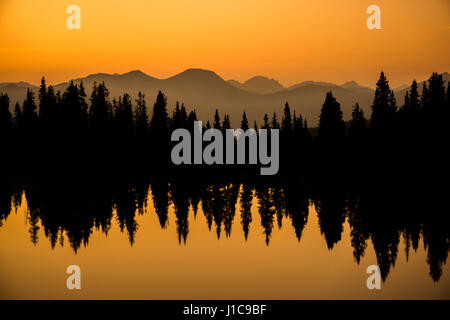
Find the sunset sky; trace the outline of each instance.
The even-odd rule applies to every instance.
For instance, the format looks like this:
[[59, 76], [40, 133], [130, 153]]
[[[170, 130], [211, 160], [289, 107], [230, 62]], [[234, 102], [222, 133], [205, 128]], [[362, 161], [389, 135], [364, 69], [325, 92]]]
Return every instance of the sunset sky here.
[[[121, 73], [139, 69], [152, 76], [163, 78], [171, 76], [188, 68], [201, 68], [213, 70], [225, 79], [245, 80], [258, 74], [277, 79], [286, 86], [305, 80], [328, 81], [340, 83], [353, 79], [363, 85], [374, 86], [380, 71], [384, 70], [393, 86], [408, 84], [414, 78], [422, 81], [433, 72], [450, 72], [450, 1], [446, 0], [370, 0], [323, 0], [319, 1], [305, 0], [191, 0], [150, 0], [146, 1], [134, 0], [121, 1], [117, 0], [0, 0], [0, 82], [24, 81], [37, 84], [43, 74], [51, 84], [98, 72]], [[366, 8], [373, 3], [381, 7], [381, 30], [368, 30], [366, 26]], [[81, 30], [70, 30], [65, 26], [68, 15], [65, 10], [71, 3], [81, 7]]]

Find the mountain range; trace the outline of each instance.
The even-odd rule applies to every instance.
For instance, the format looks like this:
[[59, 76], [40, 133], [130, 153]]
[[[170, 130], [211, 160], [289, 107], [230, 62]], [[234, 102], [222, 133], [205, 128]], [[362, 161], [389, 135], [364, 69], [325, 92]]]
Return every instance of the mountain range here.
[[[150, 110], [159, 90], [167, 95], [169, 113], [174, 108], [176, 101], [183, 102], [188, 110], [195, 109], [199, 118], [205, 121], [212, 118], [217, 107], [222, 117], [225, 112], [230, 115], [233, 126], [238, 126], [242, 117], [242, 112], [245, 110], [250, 121], [256, 120], [261, 123], [265, 112], [270, 115], [275, 111], [281, 118], [282, 108], [287, 100], [291, 109], [305, 117], [312, 126], [317, 125], [321, 107], [327, 91], [331, 91], [341, 105], [346, 120], [350, 119], [352, 107], [357, 101], [365, 112], [367, 118], [370, 114], [370, 106], [373, 100], [374, 89], [358, 85], [355, 81], [349, 81], [340, 85], [328, 82], [305, 81], [289, 87], [285, 87], [276, 80], [261, 76], [256, 76], [242, 83], [234, 80], [226, 81], [212, 71], [200, 69], [189, 69], [163, 80], [148, 75], [139, 70], [118, 74], [96, 73], [83, 78], [73, 79], [75, 83], [83, 82], [89, 97], [93, 84], [104, 81], [110, 92], [111, 99], [127, 92], [135, 99], [139, 90], [146, 95], [147, 104]], [[25, 82], [0, 83], [0, 92], [9, 94], [11, 102], [11, 110], [16, 101], [22, 102], [26, 95], [27, 88], [31, 88], [37, 95], [39, 87]], [[403, 103], [403, 98], [409, 87], [401, 86], [395, 92], [399, 106]], [[55, 90], [63, 92], [68, 85], [68, 81], [54, 85]], [[450, 78], [448, 73], [443, 73], [444, 80], [449, 82]], [[419, 88], [423, 87], [420, 82]]]

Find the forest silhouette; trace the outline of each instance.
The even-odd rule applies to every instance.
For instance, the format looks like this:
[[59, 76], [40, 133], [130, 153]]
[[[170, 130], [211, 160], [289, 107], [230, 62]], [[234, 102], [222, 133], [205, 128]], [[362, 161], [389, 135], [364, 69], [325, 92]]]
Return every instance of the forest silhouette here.
[[[234, 220], [237, 213], [246, 241], [252, 225], [252, 200], [256, 201], [267, 246], [274, 228], [291, 222], [299, 243], [308, 218], [310, 204], [317, 210], [320, 230], [330, 251], [341, 239], [344, 222], [348, 220], [351, 230], [351, 243], [356, 264], [363, 258], [369, 239], [373, 244], [383, 281], [395, 264], [401, 235], [406, 239], [407, 257], [410, 250], [417, 250], [421, 238], [426, 249], [430, 275], [435, 282], [440, 279], [450, 246], [450, 228], [447, 199], [449, 195], [448, 147], [450, 139], [450, 89], [439, 74], [433, 73], [420, 92], [414, 80], [400, 108], [383, 72], [377, 83], [370, 117], [366, 117], [359, 105], [355, 104], [350, 121], [344, 121], [339, 102], [328, 91], [322, 106], [318, 127], [309, 129], [307, 119], [292, 111], [287, 101], [281, 114], [263, 115], [261, 123], [249, 121], [244, 110], [240, 127], [244, 130], [249, 128], [280, 129], [280, 172], [274, 177], [259, 177], [259, 165], [174, 165], [170, 163], [170, 133], [177, 128], [193, 129], [193, 122], [198, 120], [195, 110], [188, 111], [184, 104], [177, 103], [172, 113], [168, 112], [166, 96], [160, 91], [150, 113], [143, 93], [134, 100], [127, 94], [111, 100], [105, 83], [94, 84], [89, 99], [83, 85], [70, 84], [65, 92], [57, 92], [42, 79], [38, 97], [30, 90], [22, 104], [16, 103], [11, 114], [8, 95], [0, 94], [0, 147], [5, 160], [2, 164], [0, 190], [0, 228], [12, 211], [20, 206], [24, 194], [28, 206], [27, 217], [31, 242], [36, 243], [40, 223], [53, 247], [67, 238], [75, 253], [82, 245], [87, 245], [94, 230], [109, 231], [114, 211], [121, 230], [126, 231], [132, 245], [138, 228], [135, 216], [145, 214], [150, 194], [161, 228], [167, 227], [169, 207], [173, 206], [179, 243], [188, 242], [190, 209], [196, 215], [200, 207], [209, 227], [219, 237], [230, 237]], [[213, 121], [206, 122], [203, 130], [210, 128], [225, 130], [231, 128], [229, 116], [215, 110]], [[240, 212], [235, 211], [239, 201]]]
[[[11, 112], [8, 94], [0, 94], [0, 145], [6, 160], [4, 166], [10, 175], [28, 178], [71, 174], [75, 177], [87, 177], [113, 174], [127, 177], [144, 174], [148, 176], [191, 174], [199, 175], [250, 176], [256, 174], [257, 165], [218, 166], [214, 165], [176, 166], [170, 162], [170, 151], [174, 143], [170, 141], [171, 132], [181, 127], [192, 131], [194, 121], [199, 120], [194, 109], [190, 111], [181, 103], [177, 102], [173, 112], [169, 114], [166, 97], [160, 90], [152, 108], [148, 108], [145, 96], [140, 92], [135, 100], [128, 93], [111, 100], [105, 83], [94, 84], [89, 99], [82, 82], [78, 85], [72, 81], [64, 92], [56, 92], [42, 79], [38, 95], [29, 89], [23, 103], [16, 102]], [[371, 114], [368, 118], [356, 102], [351, 119], [345, 123], [339, 102], [328, 92], [322, 105], [318, 127], [309, 129], [307, 119], [292, 111], [287, 101], [281, 114], [262, 115], [261, 122], [248, 120], [244, 109], [240, 126], [244, 131], [249, 128], [280, 129], [280, 171], [278, 176], [320, 179], [338, 175], [361, 177], [361, 171], [376, 178], [381, 174], [389, 178], [414, 175], [442, 174], [439, 170], [445, 167], [445, 147], [449, 137], [448, 121], [449, 117], [450, 91], [439, 74], [435, 73], [424, 83], [421, 96], [416, 80], [412, 84], [399, 108], [383, 71], [376, 85]], [[204, 121], [204, 130], [213, 128], [225, 131], [231, 128], [230, 116], [216, 109], [212, 121]]]

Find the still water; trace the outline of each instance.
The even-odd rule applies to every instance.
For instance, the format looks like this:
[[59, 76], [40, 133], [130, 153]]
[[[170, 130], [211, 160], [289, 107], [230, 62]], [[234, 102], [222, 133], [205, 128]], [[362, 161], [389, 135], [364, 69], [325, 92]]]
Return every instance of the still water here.
[[[3, 205], [0, 228], [0, 299], [450, 299], [450, 270], [446, 262], [448, 250], [448, 235], [434, 234], [419, 221], [415, 232], [411, 225], [391, 227], [392, 221], [368, 222], [382, 226], [380, 230], [364, 229], [364, 216], [358, 216], [355, 203], [348, 199], [321, 199], [301, 196], [291, 193], [290, 199], [286, 189], [267, 188], [260, 190], [239, 184], [206, 187], [199, 197], [179, 195], [176, 189], [162, 183], [135, 190], [128, 189], [111, 197], [91, 196], [79, 190], [66, 191], [54, 186], [52, 195], [48, 197], [48, 188], [26, 188], [13, 191], [9, 204]], [[369, 290], [366, 285], [368, 265], [380, 265], [384, 278], [380, 290]], [[81, 290], [67, 290], [66, 285], [66, 267], [77, 264], [81, 269]]]

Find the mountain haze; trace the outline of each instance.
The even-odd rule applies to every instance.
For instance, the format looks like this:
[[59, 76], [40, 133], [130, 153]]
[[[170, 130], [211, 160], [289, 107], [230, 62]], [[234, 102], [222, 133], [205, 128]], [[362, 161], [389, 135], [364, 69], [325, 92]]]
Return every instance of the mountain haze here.
[[[306, 117], [310, 125], [317, 125], [321, 107], [324, 101], [326, 92], [331, 90], [343, 109], [344, 118], [348, 120], [351, 115], [351, 108], [357, 101], [364, 110], [366, 117], [370, 116], [370, 106], [373, 100], [374, 89], [360, 86], [355, 81], [350, 81], [341, 85], [325, 82], [305, 81], [293, 86], [286, 88], [275, 80], [260, 76], [252, 78], [243, 83], [231, 80], [226, 81], [214, 72], [201, 69], [188, 69], [174, 76], [164, 79], [152, 77], [138, 70], [120, 74], [96, 73], [83, 78], [73, 79], [75, 83], [83, 82], [89, 98], [91, 89], [95, 82], [104, 82], [110, 91], [110, 99], [128, 92], [134, 100], [140, 90], [146, 95], [147, 104], [150, 111], [156, 98], [156, 94], [160, 90], [164, 92], [168, 98], [168, 105], [169, 113], [174, 108], [176, 101], [183, 102], [189, 110], [195, 108], [199, 119], [204, 120], [212, 119], [215, 109], [219, 109], [222, 119], [224, 113], [229, 114], [233, 125], [238, 126], [242, 117], [242, 113], [245, 109], [250, 122], [256, 120], [261, 124], [264, 113], [271, 114], [276, 111], [280, 118], [284, 104], [287, 100], [294, 111]], [[11, 111], [16, 101], [22, 103], [25, 97], [27, 88], [31, 88], [37, 96], [38, 86], [23, 82], [15, 83], [0, 83], [0, 92], [6, 92], [10, 96], [11, 104]], [[398, 105], [402, 104], [406, 88], [396, 92]], [[68, 87], [68, 82], [54, 85], [55, 90], [63, 92]], [[444, 73], [444, 80], [449, 81], [448, 73]]]
[[274, 93], [281, 90], [285, 89], [277, 80], [268, 78], [263, 76], [256, 76], [249, 79], [243, 83], [233, 80], [228, 80], [228, 83], [240, 89], [256, 93], [266, 94], [267, 93]]

